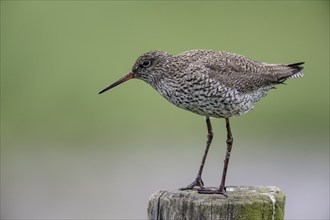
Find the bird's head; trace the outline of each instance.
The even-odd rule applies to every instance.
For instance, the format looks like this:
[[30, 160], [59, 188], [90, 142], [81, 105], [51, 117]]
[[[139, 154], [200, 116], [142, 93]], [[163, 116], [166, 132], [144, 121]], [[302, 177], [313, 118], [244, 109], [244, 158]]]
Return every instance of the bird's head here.
[[128, 80], [135, 78], [140, 79], [148, 83], [153, 86], [162, 79], [163, 75], [169, 71], [170, 66], [169, 64], [171, 55], [162, 51], [154, 50], [146, 53], [140, 56], [136, 61], [132, 68], [131, 72], [130, 72], [107, 87], [99, 92], [100, 94]]

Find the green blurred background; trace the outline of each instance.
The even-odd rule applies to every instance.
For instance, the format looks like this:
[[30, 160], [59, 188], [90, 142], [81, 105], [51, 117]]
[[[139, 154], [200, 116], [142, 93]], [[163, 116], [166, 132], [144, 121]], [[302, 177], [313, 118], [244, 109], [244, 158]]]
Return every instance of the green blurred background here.
[[[162, 98], [147, 84], [137, 80], [132, 80], [102, 95], [97, 95], [98, 91], [128, 72], [138, 56], [148, 50], [159, 49], [174, 54], [193, 49], [213, 49], [234, 52], [265, 62], [280, 63], [306, 62], [303, 78], [287, 81], [287, 85], [281, 85], [260, 102], [251, 113], [232, 120], [234, 143], [227, 181], [227, 185], [277, 185], [287, 194], [286, 219], [329, 219], [329, 1], [179, 1], [8, 1], [1, 1], [1, 218], [63, 219], [91, 219], [146, 218], [147, 198], [154, 192], [161, 189], [173, 189], [187, 185], [195, 177], [204, 148], [206, 136], [206, 126], [203, 118], [175, 107]], [[225, 134], [224, 119], [213, 120], [215, 137], [205, 169], [204, 178], [206, 185], [218, 186], [220, 179], [225, 147]]]

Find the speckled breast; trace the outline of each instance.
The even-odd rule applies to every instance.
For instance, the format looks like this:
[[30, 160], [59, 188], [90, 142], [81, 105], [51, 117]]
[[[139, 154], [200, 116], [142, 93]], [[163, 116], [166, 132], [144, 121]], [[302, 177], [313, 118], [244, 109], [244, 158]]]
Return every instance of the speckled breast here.
[[202, 83], [198, 81], [186, 81], [183, 83], [178, 83], [178, 80], [174, 83], [166, 82], [162, 82], [162, 85], [154, 86], [155, 89], [165, 98], [176, 106], [200, 115], [218, 118], [227, 118], [244, 114], [252, 109], [254, 103], [250, 94], [243, 94], [235, 89], [227, 87], [216, 81], [208, 79], [204, 79]]

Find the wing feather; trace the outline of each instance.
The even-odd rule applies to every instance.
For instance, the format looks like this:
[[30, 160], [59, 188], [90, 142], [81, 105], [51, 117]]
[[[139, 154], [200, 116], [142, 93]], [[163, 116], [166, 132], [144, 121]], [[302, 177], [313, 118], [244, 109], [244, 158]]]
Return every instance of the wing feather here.
[[206, 70], [208, 76], [213, 79], [229, 87], [234, 88], [241, 92], [251, 92], [263, 87], [271, 87], [277, 84], [283, 83], [286, 79], [290, 78], [294, 78], [304, 76], [300, 71], [303, 69], [302, 64], [304, 63], [288, 64], [268, 64], [255, 61], [243, 56], [237, 55], [231, 56], [233, 57], [228, 56], [227, 59], [217, 59], [216, 57], [210, 62], [202, 61], [202, 64]]

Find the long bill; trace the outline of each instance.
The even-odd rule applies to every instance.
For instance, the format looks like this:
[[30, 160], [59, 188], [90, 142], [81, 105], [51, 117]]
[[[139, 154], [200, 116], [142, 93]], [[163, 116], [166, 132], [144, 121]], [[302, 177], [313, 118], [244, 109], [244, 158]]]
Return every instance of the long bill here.
[[133, 78], [134, 78], [134, 73], [132, 72], [130, 72], [124, 76], [116, 81], [116, 82], [113, 83], [99, 92], [98, 94], [104, 93], [106, 91], [113, 88], [118, 85], [124, 82]]

